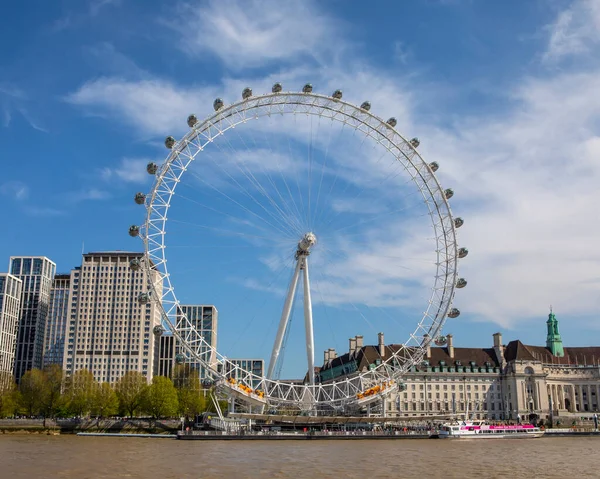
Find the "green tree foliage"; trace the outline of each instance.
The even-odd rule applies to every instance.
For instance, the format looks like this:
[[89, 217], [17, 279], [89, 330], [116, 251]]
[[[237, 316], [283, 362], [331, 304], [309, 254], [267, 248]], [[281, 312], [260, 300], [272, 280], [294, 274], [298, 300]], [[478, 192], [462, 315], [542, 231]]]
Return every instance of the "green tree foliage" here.
[[99, 419], [117, 414], [119, 406], [119, 402], [114, 389], [109, 383], [105, 382], [98, 386], [92, 408], [93, 412]]
[[12, 416], [15, 414], [18, 402], [18, 392], [16, 388], [16, 385], [13, 380], [12, 374], [8, 373], [0, 373], [0, 417], [5, 417]]
[[146, 390], [143, 396], [143, 410], [155, 419], [166, 417], [171, 417], [177, 414], [178, 408], [178, 395], [173, 383], [169, 378], [162, 376], [155, 376], [151, 384]]
[[116, 384], [115, 390], [118, 400], [120, 410], [131, 417], [133, 417], [140, 408], [144, 397], [145, 392], [148, 387], [146, 377], [141, 373], [137, 371], [127, 371]]
[[20, 399], [20, 405], [26, 415], [33, 416], [42, 414], [47, 402], [46, 396], [47, 392], [46, 378], [43, 372], [38, 369], [33, 369], [26, 372], [22, 377], [19, 385]]
[[178, 398], [179, 408], [178, 412], [188, 420], [203, 412], [207, 409], [207, 398], [201, 385], [199, 377], [198, 371], [194, 369], [190, 369], [187, 365], [177, 365], [173, 371], [174, 383], [176, 387]]
[[63, 380], [63, 374], [62, 367], [56, 363], [47, 367], [43, 371], [43, 375], [45, 386], [45, 391], [42, 412], [44, 418], [48, 417], [53, 418], [62, 407], [64, 404], [64, 398], [62, 394]]
[[99, 386], [95, 380], [93, 375], [88, 369], [82, 369], [77, 371], [67, 380], [66, 393], [69, 403], [69, 411], [75, 415], [81, 417], [87, 417], [89, 414], [94, 404]]

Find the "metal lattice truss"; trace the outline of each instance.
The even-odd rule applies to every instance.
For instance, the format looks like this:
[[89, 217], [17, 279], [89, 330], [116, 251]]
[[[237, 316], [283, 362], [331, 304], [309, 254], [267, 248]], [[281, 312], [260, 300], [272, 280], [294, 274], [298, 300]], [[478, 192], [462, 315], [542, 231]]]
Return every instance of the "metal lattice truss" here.
[[[151, 285], [150, 296], [162, 313], [163, 325], [171, 331], [181, 346], [187, 361], [200, 362], [223, 391], [257, 405], [263, 405], [270, 409], [283, 406], [303, 409], [352, 408], [379, 398], [397, 387], [406, 371], [423, 360], [430, 341], [438, 336], [451, 307], [456, 283], [459, 253], [454, 220], [447, 198], [448, 194], [443, 190], [434, 173], [436, 169], [426, 163], [416, 150], [416, 146], [398, 133], [392, 125], [364, 109], [340, 99], [313, 93], [280, 92], [250, 97], [231, 105], [222, 107], [204, 121], [198, 121], [182, 139], [174, 143], [172, 150], [165, 163], [158, 167], [154, 184], [145, 201], [147, 212], [145, 224], [140, 228], [140, 236], [144, 242], [146, 258], [144, 267], [158, 271], [162, 281], [161, 289]], [[295, 383], [258, 376], [242, 369], [209, 345], [180, 309], [168, 269], [165, 240], [170, 203], [179, 182], [191, 163], [202, 156], [203, 150], [213, 141], [235, 127], [263, 117], [295, 114], [313, 115], [340, 122], [382, 146], [397, 160], [412, 179], [428, 209], [436, 241], [436, 269], [430, 298], [421, 319], [407, 341], [388, 358], [371, 370], [363, 372], [359, 371], [338, 381], [313, 384]], [[367, 389], [382, 384], [387, 386], [378, 393], [358, 399]]]

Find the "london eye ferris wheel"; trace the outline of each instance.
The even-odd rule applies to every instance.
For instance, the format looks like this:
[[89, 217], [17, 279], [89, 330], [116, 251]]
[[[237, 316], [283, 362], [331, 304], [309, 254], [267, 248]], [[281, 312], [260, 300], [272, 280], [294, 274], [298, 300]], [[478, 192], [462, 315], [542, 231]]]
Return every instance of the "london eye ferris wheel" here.
[[[458, 263], [469, 251], [457, 243], [457, 232], [464, 220], [453, 216], [449, 203], [454, 191], [442, 187], [436, 176], [439, 165], [421, 158], [418, 138], [406, 139], [396, 129], [396, 118], [382, 119], [372, 113], [369, 101], [356, 105], [345, 100], [340, 89], [327, 96], [313, 92], [312, 85], [306, 83], [300, 92], [285, 92], [278, 82], [268, 94], [255, 95], [249, 87], [243, 90], [241, 100], [228, 105], [218, 98], [213, 102], [214, 112], [203, 120], [191, 114], [187, 120], [189, 130], [179, 141], [169, 135], [164, 144], [171, 151], [163, 164], [148, 163], [147, 172], [155, 178], [149, 193], [136, 193], [135, 202], [146, 207], [145, 222], [129, 228], [129, 235], [142, 238], [145, 258], [131, 263], [131, 268], [152, 270], [158, 279], [138, 298], [141, 303], [154, 302], [162, 315], [162, 326], [155, 328], [155, 335], [169, 329], [182, 348], [182, 360], [200, 363], [220, 390], [256, 408], [280, 409], [292, 407], [310, 411], [355, 410], [402, 386], [402, 375], [421, 362], [431, 341], [441, 346], [446, 341], [440, 331], [447, 317], [454, 318], [461, 313], [452, 305], [455, 289], [465, 287], [466, 281], [458, 276]], [[270, 342], [263, 352], [269, 366], [260, 374], [233, 361], [202, 334], [196, 321], [187, 317], [175, 292], [191, 288], [186, 266], [219, 288], [235, 295], [260, 295], [268, 307], [258, 335]], [[385, 326], [403, 335], [370, 367], [326, 379], [315, 366], [315, 344], [326, 344], [325, 321], [331, 332], [360, 324], [375, 331]], [[298, 346], [289, 361], [303, 364], [304, 379], [294, 381], [280, 378], [283, 358], [291, 336]], [[302, 333], [294, 336], [290, 333], [295, 310]], [[246, 320], [223, 327], [241, 331]], [[193, 262], [193, 257], [205, 265], [203, 274]]]

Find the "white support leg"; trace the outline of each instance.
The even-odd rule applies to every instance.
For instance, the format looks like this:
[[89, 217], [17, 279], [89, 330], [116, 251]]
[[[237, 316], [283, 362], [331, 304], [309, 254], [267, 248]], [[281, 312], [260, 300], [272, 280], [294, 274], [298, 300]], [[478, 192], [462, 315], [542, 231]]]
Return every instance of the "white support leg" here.
[[314, 367], [314, 339], [312, 315], [312, 306], [310, 292], [310, 288], [308, 264], [308, 257], [304, 257], [304, 302], [304, 313], [306, 337], [306, 348], [308, 363], [308, 370], [309, 382], [312, 386], [315, 382]]
[[293, 302], [300, 272], [301, 262], [302, 264], [302, 258], [298, 258], [294, 274], [291, 281], [282, 313], [276, 338], [274, 344], [267, 374], [267, 378], [271, 379], [279, 356], [284, 336], [286, 331]]

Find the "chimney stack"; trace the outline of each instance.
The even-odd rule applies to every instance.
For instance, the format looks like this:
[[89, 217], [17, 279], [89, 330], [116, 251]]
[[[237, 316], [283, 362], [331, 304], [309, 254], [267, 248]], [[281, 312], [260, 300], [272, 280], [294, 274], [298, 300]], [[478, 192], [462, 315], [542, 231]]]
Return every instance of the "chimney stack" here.
[[379, 332], [378, 335], [378, 343], [379, 355], [383, 358], [385, 355], [385, 351], [384, 334], [383, 332]]
[[447, 350], [448, 354], [451, 359], [454, 359], [455, 353], [454, 355], [453, 337], [450, 333], [446, 336], [447, 340]]
[[356, 343], [356, 349], [357, 351], [361, 349], [363, 346], [363, 337], [362, 335], [358, 335], [355, 337]]
[[322, 363], [326, 366], [330, 359], [330, 349], [324, 351], [324, 363]]
[[356, 350], [356, 337], [349, 339], [349, 354], [352, 355], [353, 355]]
[[337, 354], [334, 348], [330, 348], [329, 351], [329, 359], [330, 361], [336, 358], [337, 358]]
[[431, 345], [429, 333], [424, 335], [424, 340], [428, 342], [427, 347], [427, 351], [426, 355], [427, 359], [430, 359], [431, 357]]

